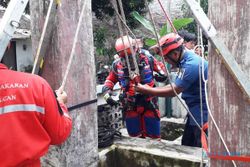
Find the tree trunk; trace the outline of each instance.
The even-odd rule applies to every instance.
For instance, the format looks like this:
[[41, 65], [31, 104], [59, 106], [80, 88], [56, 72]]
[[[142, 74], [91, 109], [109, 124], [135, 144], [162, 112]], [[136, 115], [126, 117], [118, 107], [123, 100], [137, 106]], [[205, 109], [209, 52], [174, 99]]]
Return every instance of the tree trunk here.
[[[68, 106], [72, 106], [87, 101], [92, 100], [96, 98], [95, 75], [95, 65], [93, 49], [92, 16], [90, 0], [76, 0], [72, 1], [68, 0], [61, 0], [62, 5], [55, 9], [55, 18], [53, 22], [48, 25], [49, 30], [46, 34], [46, 42], [43, 48], [47, 47], [46, 51], [43, 50], [45, 57], [45, 64], [43, 70], [42, 76], [49, 82], [53, 89], [57, 89], [61, 84], [67, 67], [80, 14], [83, 4], [86, 3], [85, 8], [84, 15], [78, 38], [77, 44], [75, 50], [75, 54], [66, 84], [65, 89], [68, 95]], [[49, 154], [44, 157], [42, 162], [42, 166], [68, 166], [72, 167], [87, 166], [85, 167], [97, 166], [98, 153], [97, 140], [97, 110], [96, 103], [71, 111], [70, 114], [73, 120], [73, 127], [71, 135], [67, 141], [63, 145], [51, 147]], [[32, 25], [33, 56], [35, 54], [42, 30], [49, 2], [44, 3], [44, 0], [38, 0], [36, 1], [30, 1]]]

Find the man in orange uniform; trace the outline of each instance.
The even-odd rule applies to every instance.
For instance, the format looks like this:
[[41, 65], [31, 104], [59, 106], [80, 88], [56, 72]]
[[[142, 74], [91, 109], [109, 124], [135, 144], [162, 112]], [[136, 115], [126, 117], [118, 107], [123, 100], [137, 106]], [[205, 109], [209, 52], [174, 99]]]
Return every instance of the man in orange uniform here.
[[[149, 86], [154, 88], [155, 84], [154, 78], [157, 81], [162, 82], [167, 79], [165, 71], [164, 64], [159, 62], [146, 50], [140, 48], [138, 41], [128, 36], [124, 36], [117, 39], [115, 46], [117, 52], [120, 58], [113, 62], [112, 69], [104, 84], [103, 91], [105, 95], [104, 98], [108, 104], [112, 105], [116, 105], [117, 102], [113, 100], [111, 96], [114, 85], [119, 82], [122, 92], [120, 95], [120, 100], [122, 104], [123, 108], [126, 125], [128, 133], [131, 137], [143, 137], [141, 138], [149, 137], [155, 139], [160, 139], [160, 113], [158, 107], [157, 101], [157, 97], [153, 96], [149, 96], [136, 93], [133, 88], [135, 81], [130, 78], [129, 70], [133, 71], [136, 69], [136, 65], [133, 61], [133, 53], [132, 48], [136, 54], [134, 55], [138, 65], [140, 77], [139, 83], [150, 85]], [[126, 62], [126, 52], [127, 54], [128, 62]], [[157, 72], [154, 76], [153, 72]]]
[[0, 63], [0, 128], [1, 126], [0, 135], [0, 166], [6, 167], [8, 166], [35, 167], [40, 166], [40, 157], [44, 155], [48, 150], [50, 144], [55, 145], [60, 144], [65, 141], [71, 132], [72, 124], [72, 120], [68, 114], [65, 104], [67, 97], [66, 93], [61, 90], [56, 91], [57, 99], [48, 83], [42, 78], [38, 76], [16, 71], [9, 70], [4, 64]]

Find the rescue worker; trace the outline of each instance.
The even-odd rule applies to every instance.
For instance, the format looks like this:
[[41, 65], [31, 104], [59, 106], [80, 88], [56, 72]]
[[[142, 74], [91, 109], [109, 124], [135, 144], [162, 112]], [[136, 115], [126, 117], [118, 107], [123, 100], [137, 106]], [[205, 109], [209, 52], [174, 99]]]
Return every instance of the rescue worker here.
[[191, 33], [186, 30], [181, 30], [179, 31], [178, 32], [179, 36], [183, 38], [184, 40], [183, 45], [189, 50], [194, 50], [195, 45], [196, 47], [197, 42], [197, 38], [195, 34]]
[[48, 83], [42, 78], [36, 75], [9, 70], [3, 63], [0, 63], [0, 128], [1, 126], [0, 135], [0, 166], [7, 167], [12, 166], [25, 167], [29, 166], [36, 167], [40, 167], [40, 157], [46, 154], [50, 145], [58, 145], [64, 142], [70, 134], [72, 126], [72, 121], [69, 115], [65, 104], [67, 100], [67, 96], [65, 92], [60, 89], [56, 91], [57, 99]]
[[[143, 84], [134, 85], [137, 92], [155, 96], [168, 97], [172, 97], [176, 96], [174, 89], [177, 94], [182, 93], [182, 97], [185, 101], [190, 111], [194, 117], [197, 122], [201, 127], [207, 123], [207, 107], [205, 97], [204, 83], [202, 80], [202, 102], [203, 122], [201, 122], [201, 109], [200, 105], [201, 101], [200, 96], [200, 85], [199, 79], [202, 75], [199, 75], [199, 67], [201, 71], [201, 68], [202, 61], [204, 61], [204, 69], [205, 79], [207, 79], [208, 62], [195, 54], [194, 52], [185, 49], [184, 45], [183, 40], [179, 35], [174, 33], [171, 33], [164, 36], [159, 40], [160, 46], [162, 48], [163, 56], [166, 62], [170, 64], [174, 67], [179, 67], [179, 72], [175, 81], [172, 85], [173, 89], [170, 84], [166, 85], [167, 86], [152, 88], [147, 85]], [[201, 131], [200, 129], [188, 113], [182, 141], [182, 145], [201, 147]], [[155, 45], [153, 48], [161, 56], [159, 46]]]
[[[165, 72], [164, 65], [156, 60], [148, 51], [140, 48], [141, 44], [139, 46], [136, 41], [139, 41], [128, 36], [124, 36], [117, 39], [115, 44], [115, 48], [120, 59], [115, 60], [112, 65], [112, 69], [106, 79], [103, 89], [105, 93], [104, 99], [111, 105], [115, 105], [118, 103], [113, 100], [111, 95], [114, 85], [119, 82], [122, 92], [120, 95], [120, 101], [123, 107], [123, 114], [125, 118], [126, 127], [129, 135], [132, 137], [139, 137], [143, 138], [147, 137], [155, 139], [160, 139], [160, 115], [157, 102], [157, 97], [139, 94], [134, 91], [133, 85], [137, 82], [144, 84], [146, 84], [151, 87], [155, 86], [153, 71], [157, 72], [155, 78], [159, 81], [165, 81], [167, 77]], [[126, 53], [129, 60], [130, 69], [132, 72], [136, 70], [136, 65], [138, 66], [140, 75], [138, 80], [137, 75], [133, 78], [130, 77], [128, 64], [126, 61]], [[137, 62], [136, 64], [133, 62], [133, 52]]]

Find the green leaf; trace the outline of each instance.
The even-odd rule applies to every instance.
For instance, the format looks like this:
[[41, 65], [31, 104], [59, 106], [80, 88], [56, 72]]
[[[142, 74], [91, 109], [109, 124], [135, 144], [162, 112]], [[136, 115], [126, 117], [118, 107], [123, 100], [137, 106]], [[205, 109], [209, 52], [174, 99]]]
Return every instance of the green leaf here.
[[158, 42], [157, 41], [156, 39], [149, 38], [147, 38], [144, 40], [145, 44], [145, 45], [149, 46], [149, 47], [154, 45]]
[[146, 19], [140, 15], [137, 11], [134, 11], [130, 14], [138, 21], [147, 29], [151, 31], [154, 36], [155, 33], [154, 28], [151, 22]]
[[160, 33], [160, 37], [161, 37], [167, 34], [168, 33], [169, 33], [167, 30], [167, 24], [166, 24], [161, 28]]
[[194, 19], [192, 18], [182, 18], [180, 19], [175, 19], [173, 22], [173, 24], [177, 31], [186, 26], [194, 21]]

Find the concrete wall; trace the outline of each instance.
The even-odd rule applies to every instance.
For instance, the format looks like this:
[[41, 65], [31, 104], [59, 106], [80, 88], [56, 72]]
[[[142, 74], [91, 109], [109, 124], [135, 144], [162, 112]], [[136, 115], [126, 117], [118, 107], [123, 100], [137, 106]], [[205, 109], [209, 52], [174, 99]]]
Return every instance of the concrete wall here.
[[[209, 102], [212, 113], [221, 131], [227, 145], [232, 154], [250, 155], [250, 138], [249, 140], [250, 132], [250, 106], [243, 94], [221, 60], [218, 56], [214, 49], [210, 47], [209, 54], [209, 93]], [[211, 20], [218, 32], [218, 36], [221, 37], [221, 42], [224, 42], [232, 54], [243, 71], [249, 79], [250, 73], [250, 44], [249, 46], [250, 38], [250, 0], [211, 0], [209, 3], [209, 16]], [[209, 124], [209, 140], [210, 148], [212, 153], [223, 154], [225, 150], [219, 137], [214, 125], [210, 119]], [[211, 166], [229, 167], [233, 166], [232, 161], [221, 161], [211, 159]], [[245, 167], [249, 166], [249, 163], [236, 162], [237, 166]]]
[[[100, 161], [99, 162], [99, 167], [193, 167], [206, 166], [201, 164], [201, 149], [199, 148], [190, 147], [173, 144], [172, 142], [157, 141], [148, 139], [133, 138], [129, 138], [123, 137], [122, 140], [116, 140], [112, 146], [104, 149], [99, 152]], [[203, 163], [207, 162], [205, 160]]]
[[16, 40], [16, 54], [17, 70], [20, 71], [26, 71], [27, 67], [33, 65], [33, 61], [32, 50], [31, 39], [22, 39], [20, 40]]
[[[163, 0], [161, 1], [164, 8], [168, 13], [172, 19], [179, 18], [183, 17], [184, 14], [182, 10], [182, 6], [186, 3], [182, 0], [173, 0], [163, 1]], [[149, 6], [152, 11], [152, 13], [157, 19], [161, 19], [156, 21], [158, 22], [159, 21], [163, 21], [161, 22], [166, 23], [167, 21], [161, 8], [158, 2], [158, 0], [155, 0], [151, 2]]]
[[[95, 64], [93, 50], [92, 16], [91, 9], [91, 0], [77, 0], [73, 1], [67, 0], [61, 0], [62, 6], [58, 7], [55, 12], [55, 20], [49, 25], [52, 32], [51, 38], [47, 38], [49, 43], [48, 48], [45, 53], [45, 64], [42, 75], [51, 85], [55, 89], [59, 87], [62, 81], [68, 62], [73, 43], [73, 39], [75, 34], [78, 21], [83, 4], [86, 3], [83, 21], [81, 26], [75, 51], [75, 56], [72, 62], [65, 88], [68, 95], [68, 106], [75, 105], [87, 101], [92, 100], [96, 98], [95, 76]], [[51, 147], [49, 154], [43, 159], [43, 166], [53, 166], [88, 167], [97, 166], [98, 153], [97, 142], [97, 110], [96, 103], [80, 108], [71, 112], [70, 114], [73, 119], [73, 129], [70, 137], [61, 147]], [[31, 1], [32, 32], [33, 54], [35, 53], [40, 36], [48, 6], [48, 1], [44, 2], [43, 0]]]

